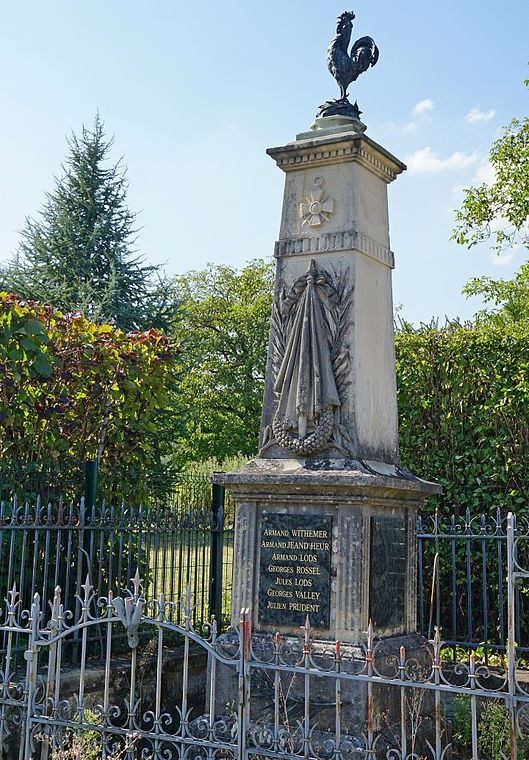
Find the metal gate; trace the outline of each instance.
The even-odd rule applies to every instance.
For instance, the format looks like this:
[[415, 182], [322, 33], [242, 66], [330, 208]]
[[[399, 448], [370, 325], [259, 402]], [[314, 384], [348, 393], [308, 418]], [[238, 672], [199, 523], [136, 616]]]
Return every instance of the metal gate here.
[[[26, 611], [15, 587], [8, 596], [0, 631], [5, 636], [6, 652], [0, 676], [0, 758], [6, 760], [204, 760], [274, 758], [324, 760], [449, 760], [519, 760], [529, 757], [529, 679], [516, 658], [514, 627], [515, 584], [529, 575], [517, 563], [519, 536], [515, 539], [511, 516], [509, 520], [509, 645], [506, 660], [484, 666], [474, 656], [454, 662], [451, 647], [447, 659], [439, 631], [430, 642], [411, 636], [395, 650], [387, 640], [376, 640], [371, 629], [357, 646], [317, 640], [308, 620], [299, 637], [268, 636], [251, 630], [251, 612], [243, 609], [239, 627], [219, 634], [214, 621], [206, 631], [193, 628], [193, 596], [189, 590], [176, 608], [162, 596], [148, 603], [142, 596], [138, 573], [132, 580], [129, 592], [97, 599], [89, 579], [85, 583], [76, 609], [64, 609], [59, 588], [46, 608], [37, 594]], [[15, 652], [23, 641], [24, 667], [18, 669]], [[175, 624], [182, 614], [184, 625]], [[69, 666], [75, 653], [76, 667]]]
[[[194, 645], [204, 656], [199, 658], [201, 666], [207, 667], [212, 692], [215, 688], [217, 663], [236, 671], [238, 667], [237, 657], [223, 657], [216, 648], [217, 630], [214, 622], [206, 639], [192, 627], [193, 599], [189, 590], [180, 604], [185, 622], [182, 627], [173, 623], [176, 604], [160, 598], [147, 604], [140, 594], [140, 580], [137, 573], [126, 596], [96, 599], [89, 579], [83, 584], [79, 615], [75, 620], [71, 611], [64, 609], [58, 588], [48, 611], [42, 608], [37, 594], [29, 610], [22, 610], [18, 593], [14, 587], [7, 601], [5, 623], [1, 628], [7, 639], [5, 662], [1, 675], [0, 722], [0, 758], [22, 760], [89, 757], [110, 760], [140, 758], [203, 758], [220, 752], [222, 757], [237, 756], [239, 725], [236, 714], [215, 718], [213, 702], [209, 702], [207, 711], [193, 717], [189, 699], [189, 682], [193, 656], [191, 649]], [[168, 704], [164, 674], [164, 656], [170, 644], [181, 652], [179, 679], [181, 688], [172, 688]], [[26, 639], [24, 672], [12, 672], [14, 640]], [[140, 639], [150, 646], [149, 663], [152, 668], [147, 697], [145, 693], [145, 669], [140, 661], [146, 646], [140, 647]], [[101, 687], [96, 703], [88, 694], [94, 671], [101, 674]], [[63, 657], [68, 647], [77, 649], [78, 667], [64, 666]], [[114, 640], [120, 642], [124, 626], [127, 635], [128, 653], [120, 646], [114, 652]], [[114, 687], [117, 671], [123, 675], [118, 696]], [[94, 659], [94, 639], [104, 651], [102, 660], [99, 652]]]

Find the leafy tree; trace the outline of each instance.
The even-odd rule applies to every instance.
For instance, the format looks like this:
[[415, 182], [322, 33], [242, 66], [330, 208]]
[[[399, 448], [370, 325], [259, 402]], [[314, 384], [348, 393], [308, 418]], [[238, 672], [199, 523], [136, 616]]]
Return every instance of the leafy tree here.
[[[522, 120], [513, 119], [502, 135], [491, 147], [489, 159], [494, 172], [494, 181], [489, 185], [483, 183], [479, 186], [466, 189], [462, 206], [456, 213], [456, 225], [452, 237], [459, 243], [470, 247], [487, 240], [492, 240], [493, 248], [498, 254], [521, 247], [529, 251], [529, 117]], [[525, 262], [511, 280], [482, 277], [473, 278], [464, 286], [463, 293], [468, 296], [481, 296], [488, 306], [477, 314], [478, 321], [490, 320], [498, 324], [529, 320], [529, 263]]]
[[[499, 326], [490, 321], [464, 325], [453, 322], [441, 328], [435, 323], [415, 329], [408, 325], [396, 333], [397, 378], [401, 459], [415, 474], [441, 483], [444, 493], [430, 499], [421, 512], [438, 507], [441, 529], [456, 535], [465, 523], [466, 509], [473, 516], [471, 533], [488, 532], [477, 515], [496, 518], [498, 508], [504, 520], [508, 511], [514, 512], [522, 525], [527, 521], [529, 497], [529, 322], [507, 323]], [[436, 564], [439, 580], [440, 620], [465, 640], [467, 615], [463, 613], [472, 599], [476, 613], [487, 598], [489, 629], [485, 630], [478, 612], [473, 619], [474, 641], [496, 640], [504, 581], [497, 570], [502, 561], [495, 542], [486, 542], [487, 576], [482, 580], [479, 569], [483, 557], [477, 551], [480, 542], [424, 542], [422, 560], [422, 576], [429, 587]], [[521, 614], [521, 640], [527, 641], [529, 616]], [[520, 563], [527, 565], [527, 546], [523, 541], [520, 545]], [[457, 527], [451, 528], [450, 514], [458, 515]], [[471, 564], [472, 584], [467, 583], [467, 563]], [[427, 517], [423, 524], [428, 531], [433, 524]], [[458, 610], [453, 618], [454, 604]]]
[[529, 117], [521, 121], [514, 118], [502, 135], [491, 147], [489, 159], [494, 172], [494, 181], [489, 185], [483, 183], [477, 187], [467, 188], [461, 209], [456, 212], [456, 226], [452, 237], [459, 243], [471, 247], [479, 243], [492, 238], [494, 250], [498, 252], [521, 245], [529, 249]]
[[167, 289], [157, 266], [145, 265], [134, 249], [136, 234], [136, 215], [126, 205], [128, 183], [122, 161], [109, 166], [108, 159], [114, 140], [106, 138], [102, 119], [97, 113], [92, 130], [83, 126], [80, 136], [72, 134], [68, 141], [69, 152], [63, 165], [63, 176], [57, 180], [53, 191], [49, 193], [38, 218], [26, 220], [19, 249], [14, 258], [0, 274], [0, 287], [26, 298], [52, 303], [64, 312], [81, 310], [91, 319], [100, 323], [109, 322], [125, 330], [166, 327], [169, 306]]
[[127, 334], [109, 325], [97, 325], [78, 313], [66, 315], [48, 305], [20, 300], [16, 295], [0, 292], [0, 374], [2, 378], [0, 397], [0, 460], [3, 466], [13, 462], [18, 468], [34, 464], [46, 466], [54, 464], [62, 465], [68, 478], [68, 470], [87, 459], [98, 459], [108, 492], [123, 498], [133, 495], [141, 497], [130, 477], [132, 470], [142, 472], [142, 483], [148, 491], [164, 452], [160, 451], [155, 414], [169, 405], [170, 397], [168, 390], [176, 362], [176, 346], [155, 329]]
[[483, 276], [471, 279], [463, 288], [463, 294], [467, 296], [480, 296], [488, 307], [478, 312], [476, 320], [482, 322], [489, 321], [500, 326], [505, 324], [528, 321], [529, 317], [529, 262], [524, 262], [512, 279], [498, 279]]
[[256, 453], [263, 394], [267, 344], [273, 285], [273, 265], [260, 259], [250, 262], [239, 271], [228, 266], [209, 265], [203, 270], [192, 271], [174, 279], [174, 292], [179, 308], [173, 330], [181, 350], [176, 416], [181, 421], [175, 455], [180, 463], [203, 460], [214, 457], [221, 462], [227, 458], [239, 454], [249, 457]]

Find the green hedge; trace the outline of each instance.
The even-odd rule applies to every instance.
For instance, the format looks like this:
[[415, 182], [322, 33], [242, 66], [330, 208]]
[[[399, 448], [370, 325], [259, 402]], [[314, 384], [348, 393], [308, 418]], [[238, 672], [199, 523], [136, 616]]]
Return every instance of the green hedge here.
[[515, 324], [501, 327], [489, 325], [449, 325], [444, 328], [423, 327], [416, 330], [405, 329], [397, 332], [396, 347], [401, 460], [415, 474], [441, 483], [445, 489], [442, 496], [430, 500], [430, 509], [438, 504], [444, 511], [462, 513], [468, 507], [473, 511], [491, 513], [495, 507], [518, 512], [529, 503], [529, 324]]

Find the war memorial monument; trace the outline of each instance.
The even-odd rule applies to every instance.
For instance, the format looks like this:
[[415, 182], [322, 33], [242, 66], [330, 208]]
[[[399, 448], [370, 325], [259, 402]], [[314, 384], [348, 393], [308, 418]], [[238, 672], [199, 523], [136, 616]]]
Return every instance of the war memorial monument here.
[[276, 276], [258, 457], [238, 471], [216, 476], [232, 491], [236, 505], [232, 622], [236, 625], [242, 609], [251, 610], [253, 630], [297, 633], [308, 618], [316, 638], [355, 643], [366, 631], [370, 620], [377, 635], [394, 638], [416, 631], [416, 510], [426, 496], [439, 492], [440, 488], [413, 475], [399, 459], [391, 270], [396, 260], [390, 246], [387, 187], [407, 167], [367, 135], [357, 104], [349, 103], [347, 86], [378, 61], [379, 51], [371, 37], [362, 37], [349, 48], [354, 12], [339, 16], [336, 36], [328, 47], [328, 69], [340, 85], [341, 99], [323, 104], [311, 128], [298, 134], [294, 141], [266, 151], [286, 176], [279, 234], [275, 247]]

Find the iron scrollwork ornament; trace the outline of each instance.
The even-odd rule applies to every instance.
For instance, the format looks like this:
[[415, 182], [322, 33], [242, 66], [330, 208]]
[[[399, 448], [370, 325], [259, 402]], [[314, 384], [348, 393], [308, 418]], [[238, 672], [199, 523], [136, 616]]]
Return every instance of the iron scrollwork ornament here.
[[268, 441], [266, 447], [274, 442], [297, 455], [313, 455], [334, 445], [343, 449], [343, 427], [339, 423], [339, 412], [348, 382], [349, 356], [343, 340], [349, 321], [349, 309], [352, 289], [346, 287], [347, 273], [337, 277], [322, 269], [312, 260], [306, 273], [296, 280], [288, 292], [284, 288], [276, 301], [272, 318], [274, 389], [278, 402], [272, 425], [273, 440]]

